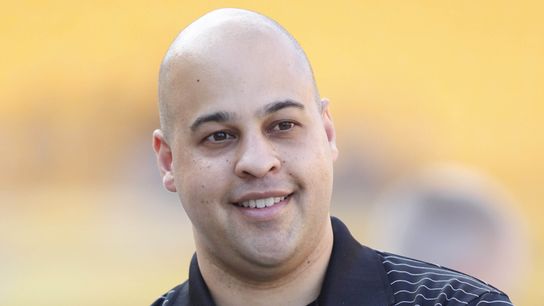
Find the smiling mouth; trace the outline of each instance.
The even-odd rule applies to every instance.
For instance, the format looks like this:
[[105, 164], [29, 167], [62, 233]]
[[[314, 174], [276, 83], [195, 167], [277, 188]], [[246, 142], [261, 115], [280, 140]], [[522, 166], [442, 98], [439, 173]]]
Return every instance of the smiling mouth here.
[[234, 204], [240, 207], [247, 208], [255, 208], [260, 209], [274, 206], [274, 205], [279, 203], [285, 200], [292, 195], [290, 193], [289, 195], [281, 197], [271, 197], [259, 199], [255, 199], [239, 202]]

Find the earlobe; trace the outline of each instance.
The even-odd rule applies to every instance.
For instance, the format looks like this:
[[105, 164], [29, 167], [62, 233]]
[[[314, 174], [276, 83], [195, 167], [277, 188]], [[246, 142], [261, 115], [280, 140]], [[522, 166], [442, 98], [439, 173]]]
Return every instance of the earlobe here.
[[331, 150], [333, 161], [337, 159], [339, 153], [336, 144], [336, 135], [332, 117], [330, 113], [328, 108], [329, 100], [324, 97], [321, 101], [321, 111], [324, 127], [327, 137]]
[[173, 172], [172, 161], [173, 163], [172, 153], [171, 149], [164, 136], [163, 132], [159, 128], [153, 132], [153, 147], [162, 179], [163, 185], [167, 190], [172, 192], [176, 192], [175, 182]]

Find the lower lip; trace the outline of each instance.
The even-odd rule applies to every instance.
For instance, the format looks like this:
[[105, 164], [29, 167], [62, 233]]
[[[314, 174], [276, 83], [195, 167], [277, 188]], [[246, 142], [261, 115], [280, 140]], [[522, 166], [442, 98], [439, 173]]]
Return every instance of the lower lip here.
[[290, 202], [292, 195], [289, 195], [287, 198], [269, 207], [259, 208], [253, 208], [237, 206], [235, 205], [243, 215], [251, 219], [261, 221], [268, 221], [273, 219], [279, 215], [284, 207]]

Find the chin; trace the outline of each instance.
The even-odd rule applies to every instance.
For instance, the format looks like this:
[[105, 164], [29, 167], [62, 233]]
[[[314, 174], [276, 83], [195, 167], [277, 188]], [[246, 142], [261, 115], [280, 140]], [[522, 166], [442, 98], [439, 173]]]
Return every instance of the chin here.
[[296, 254], [296, 247], [294, 247], [292, 242], [288, 243], [284, 241], [284, 242], [265, 244], [259, 243], [261, 244], [248, 245], [248, 249], [244, 257], [250, 262], [255, 265], [265, 268], [273, 268], [278, 267], [284, 265], [294, 258]]

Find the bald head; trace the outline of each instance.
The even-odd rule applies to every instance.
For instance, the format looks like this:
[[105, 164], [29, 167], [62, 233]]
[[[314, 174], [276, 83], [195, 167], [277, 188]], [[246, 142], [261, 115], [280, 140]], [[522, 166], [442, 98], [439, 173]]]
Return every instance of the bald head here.
[[161, 127], [167, 137], [173, 128], [171, 122], [178, 120], [178, 116], [183, 109], [203, 99], [221, 99], [222, 94], [226, 95], [233, 91], [246, 91], [268, 86], [270, 92], [277, 86], [283, 86], [287, 79], [282, 80], [282, 75], [296, 75], [300, 82], [301, 90], [310, 90], [313, 100], [320, 101], [311, 67], [301, 47], [289, 33], [277, 23], [269, 18], [251, 11], [236, 9], [219, 9], [202, 16], [187, 27], [178, 35], [168, 50], [161, 65], [159, 81], [159, 104]]

